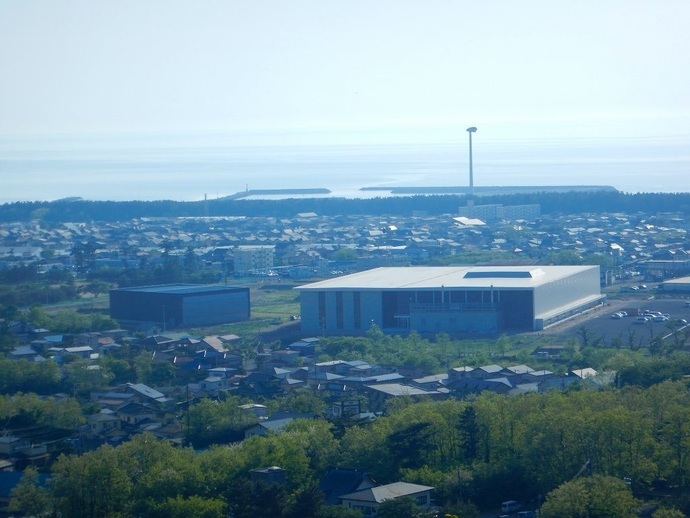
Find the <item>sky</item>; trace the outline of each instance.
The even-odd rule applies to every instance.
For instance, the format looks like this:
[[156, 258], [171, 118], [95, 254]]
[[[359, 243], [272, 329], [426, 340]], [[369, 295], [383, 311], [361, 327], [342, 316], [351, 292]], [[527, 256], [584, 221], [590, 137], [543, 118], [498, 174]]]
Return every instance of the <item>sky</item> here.
[[686, 0], [579, 0], [571, 3], [546, 0], [191, 0], [0, 0], [0, 136], [147, 134], [153, 132], [205, 133], [220, 131], [300, 135], [300, 139], [372, 140], [382, 139], [446, 139], [474, 125], [489, 138], [584, 137], [588, 138], [690, 136], [690, 68], [687, 64], [687, 50], [690, 46], [690, 3]]

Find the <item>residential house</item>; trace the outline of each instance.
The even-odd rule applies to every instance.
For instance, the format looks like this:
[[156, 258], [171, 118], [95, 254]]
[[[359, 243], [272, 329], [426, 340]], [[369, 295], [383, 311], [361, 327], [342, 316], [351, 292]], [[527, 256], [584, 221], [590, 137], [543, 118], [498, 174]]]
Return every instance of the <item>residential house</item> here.
[[267, 406], [259, 404], [253, 404], [251, 403], [249, 404], [240, 405], [240, 409], [248, 411], [254, 414], [257, 418], [262, 419], [266, 418], [267, 414]]
[[316, 346], [321, 338], [312, 337], [310, 338], [304, 338], [292, 343], [288, 345], [288, 349], [294, 351], [298, 351], [301, 356], [314, 356], [316, 352]]
[[376, 515], [378, 508], [384, 501], [404, 497], [410, 497], [414, 499], [418, 507], [425, 509], [429, 509], [432, 504], [432, 492], [435, 488], [434, 487], [408, 483], [404, 482], [395, 482], [395, 483], [363, 489], [342, 495], [340, 495], [341, 504], [345, 507], [361, 511], [364, 516]]
[[64, 353], [68, 355], [74, 355], [82, 359], [95, 359], [98, 355], [92, 347], [88, 345], [82, 346], [64, 347]]
[[253, 372], [239, 379], [238, 387], [235, 389], [237, 394], [252, 397], [274, 397], [285, 393], [281, 385], [283, 380], [274, 375], [265, 373]]
[[143, 432], [142, 428], [152, 423], [156, 423], [157, 411], [148, 406], [137, 403], [129, 403], [119, 408], [115, 412], [121, 422], [122, 431], [130, 434]]
[[377, 486], [376, 482], [363, 470], [349, 468], [334, 467], [328, 469], [321, 478], [319, 484], [319, 489], [323, 493], [325, 505], [340, 505], [341, 501], [340, 496], [357, 492]]
[[384, 384], [365, 385], [366, 391], [369, 401], [369, 409], [373, 412], [380, 412], [384, 411], [388, 400], [399, 397], [407, 397], [415, 399], [427, 398], [439, 400], [446, 397], [448, 393], [446, 389], [432, 390], [427, 390], [415, 386], [398, 383], [382, 383]]
[[170, 406], [171, 400], [165, 394], [142, 383], [127, 383], [124, 388], [124, 393], [130, 393], [134, 395], [134, 401], [144, 404], [154, 404], [162, 406]]
[[30, 362], [34, 362], [39, 357], [39, 353], [30, 345], [21, 345], [14, 348], [7, 353], [7, 358], [15, 360], [25, 360]]
[[[113, 411], [107, 410], [102, 410], [101, 412], [87, 416], [87, 423], [86, 438], [90, 440], [95, 440], [101, 442], [118, 443], [122, 440], [121, 427], [121, 420]], [[113, 437], [119, 437], [114, 440]]]
[[272, 415], [268, 418], [248, 428], [245, 432], [245, 439], [255, 436], [264, 436], [272, 432], [277, 433], [281, 431], [290, 423], [296, 419], [315, 419], [317, 416], [313, 414], [306, 414], [287, 412], [279, 412]]

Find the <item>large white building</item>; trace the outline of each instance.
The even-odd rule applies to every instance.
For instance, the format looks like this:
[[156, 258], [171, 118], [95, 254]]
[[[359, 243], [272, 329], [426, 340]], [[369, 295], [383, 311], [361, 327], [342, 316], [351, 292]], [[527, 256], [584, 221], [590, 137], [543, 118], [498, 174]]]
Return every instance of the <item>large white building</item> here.
[[246, 273], [254, 271], [268, 270], [274, 267], [275, 246], [271, 245], [239, 245], [234, 252], [234, 271], [240, 273]]
[[415, 267], [379, 268], [309, 284], [296, 288], [300, 293], [302, 331], [309, 333], [338, 334], [344, 335], [364, 333], [374, 324], [386, 332], [401, 333], [412, 331], [423, 333], [489, 333], [540, 330], [554, 323], [602, 303], [605, 297], [600, 290], [599, 266], [456, 266], [452, 267]]

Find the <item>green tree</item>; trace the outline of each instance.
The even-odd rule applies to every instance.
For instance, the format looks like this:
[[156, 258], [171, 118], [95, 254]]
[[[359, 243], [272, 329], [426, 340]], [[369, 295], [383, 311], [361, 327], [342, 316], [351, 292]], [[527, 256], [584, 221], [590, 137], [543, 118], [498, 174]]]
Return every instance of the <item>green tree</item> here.
[[357, 258], [357, 252], [353, 248], [345, 247], [341, 247], [333, 253], [333, 260], [338, 261], [355, 261]]
[[76, 394], [85, 395], [94, 390], [106, 388], [115, 376], [107, 369], [100, 366], [91, 364], [88, 360], [78, 359], [67, 364], [64, 367], [65, 378], [64, 380], [67, 386]]
[[197, 267], [198, 259], [194, 251], [193, 247], [189, 246], [186, 250], [183, 261], [183, 266], [185, 273], [189, 274], [193, 274], [197, 271]]
[[12, 490], [9, 511], [13, 513], [20, 513], [26, 516], [31, 516], [35, 517], [48, 516], [52, 513], [52, 500], [46, 489], [40, 482], [38, 471], [34, 467], [30, 466], [25, 469], [19, 484]]
[[320, 508], [316, 515], [316, 518], [361, 518], [363, 514], [359, 511], [354, 509], [350, 509], [343, 506], [335, 505], [337, 506], [324, 506]]
[[280, 408], [294, 412], [308, 414], [313, 414], [321, 416], [325, 414], [327, 408], [327, 404], [325, 400], [314, 392], [309, 390], [299, 390], [291, 392], [286, 396], [280, 399], [278, 403]]
[[110, 283], [104, 281], [98, 280], [93, 280], [82, 287], [82, 292], [86, 293], [90, 293], [95, 297], [93, 298], [97, 298], [102, 294], [107, 292], [111, 287]]
[[545, 518], [579, 518], [596, 517], [635, 518], [637, 503], [628, 486], [622, 479], [600, 475], [585, 478], [580, 478], [564, 483], [549, 493], [541, 509], [541, 515]]
[[423, 510], [418, 507], [415, 500], [411, 497], [400, 497], [383, 501], [379, 506], [376, 514], [377, 518], [423, 518], [429, 516], [429, 513]]
[[430, 439], [433, 431], [429, 422], [419, 422], [408, 426], [405, 428], [395, 432], [389, 436], [389, 454], [394, 460], [400, 468], [419, 468], [424, 465], [425, 453], [432, 450], [436, 447]]
[[289, 424], [285, 431], [291, 439], [298, 443], [308, 456], [310, 469], [317, 473], [322, 473], [330, 466], [339, 465], [341, 461], [339, 443], [334, 437], [331, 424], [323, 419], [297, 419]]
[[222, 402], [219, 402], [205, 398], [189, 408], [187, 420], [188, 424], [187, 435], [187, 442], [198, 448], [207, 447], [212, 444], [226, 444], [242, 440], [244, 430], [258, 421], [254, 414], [240, 407], [242, 401], [238, 398], [230, 398]]
[[467, 463], [473, 462], [477, 457], [477, 451], [479, 436], [479, 430], [475, 408], [471, 404], [462, 413], [460, 421], [457, 426], [461, 444], [463, 460]]
[[117, 358], [111, 355], [101, 355], [98, 360], [98, 365], [112, 373], [114, 377], [113, 382], [121, 383], [128, 382], [136, 382], [136, 374], [134, 369], [127, 360]]
[[669, 508], [663, 507], [658, 509], [652, 514], [652, 518], [686, 518], [686, 514], [675, 508]]
[[52, 468], [51, 486], [57, 512], [64, 516], [79, 518], [89, 518], [97, 516], [113, 516], [122, 515], [129, 504], [132, 487], [132, 481], [122, 466], [117, 452], [109, 446], [105, 446], [80, 456], [60, 456], [55, 462]]
[[284, 486], [270, 485], [258, 482], [254, 482], [244, 479], [237, 479], [232, 483], [231, 495], [229, 505], [235, 518], [274, 518], [282, 516], [283, 511], [286, 507], [287, 497]]
[[93, 267], [96, 257], [96, 244], [91, 241], [86, 242], [80, 242], [74, 243], [71, 253], [74, 260], [76, 270], [80, 272], [86, 271]]
[[291, 505], [284, 513], [285, 518], [301, 518], [316, 517], [323, 503], [324, 496], [317, 483], [311, 483], [298, 490]]
[[157, 507], [158, 516], [164, 516], [170, 518], [227, 518], [226, 505], [222, 500], [211, 498], [206, 498], [194, 495], [188, 498], [184, 498], [180, 496], [169, 498]]

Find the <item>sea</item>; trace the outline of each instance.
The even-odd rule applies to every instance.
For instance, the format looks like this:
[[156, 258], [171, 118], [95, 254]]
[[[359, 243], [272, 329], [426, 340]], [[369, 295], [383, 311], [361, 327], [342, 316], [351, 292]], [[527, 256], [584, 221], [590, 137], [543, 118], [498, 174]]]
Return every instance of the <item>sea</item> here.
[[[277, 138], [239, 138], [235, 135], [178, 135], [59, 137], [0, 137], [0, 203], [24, 201], [50, 201], [75, 197], [91, 200], [160, 200], [193, 201], [219, 198], [248, 191], [290, 189], [327, 189], [330, 193], [319, 196], [361, 198], [387, 195], [385, 188], [402, 187], [448, 187], [469, 185], [469, 155], [467, 141], [443, 142], [334, 143], [284, 142]], [[654, 192], [672, 193], [690, 192], [690, 137], [631, 138], [475, 139], [472, 158], [474, 186], [611, 186], [625, 193]], [[287, 197], [283, 194], [263, 194], [266, 199]], [[288, 197], [307, 197], [311, 194], [293, 194]]]

